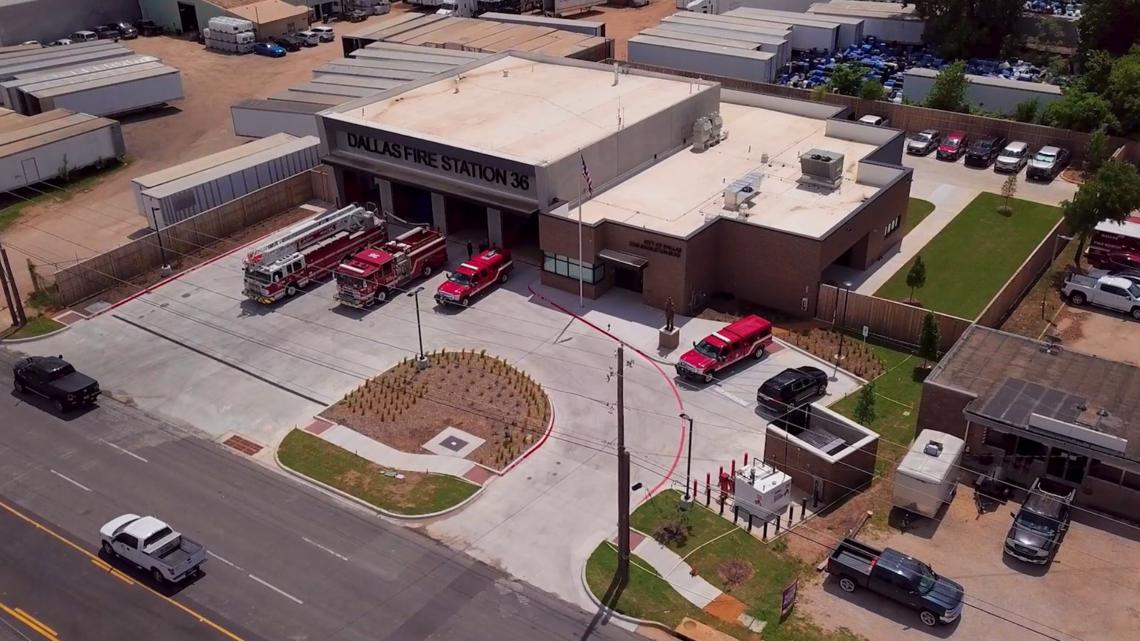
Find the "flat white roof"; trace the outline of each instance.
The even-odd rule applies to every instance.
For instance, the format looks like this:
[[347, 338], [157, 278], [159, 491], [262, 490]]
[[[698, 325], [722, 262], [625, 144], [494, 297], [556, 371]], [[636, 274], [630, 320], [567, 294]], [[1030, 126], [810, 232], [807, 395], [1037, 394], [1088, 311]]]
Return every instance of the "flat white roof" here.
[[1140, 212], [1136, 212], [1136, 215], [1131, 216], [1124, 221], [1120, 222], [1109, 220], [1102, 221], [1096, 225], [1095, 230], [1103, 232], [1117, 234], [1134, 238], [1140, 238]]
[[[986, 76], [971, 74], [964, 74], [969, 83], [1004, 88], [1010, 88], [1048, 94], [1061, 95], [1063, 90], [1057, 85], [1040, 82], [1026, 81], [993, 76]], [[936, 78], [939, 72], [928, 68], [915, 67], [905, 70], [902, 75], [907, 75], [931, 79]]]
[[[583, 222], [594, 224], [606, 219], [678, 237], [687, 237], [721, 216], [809, 238], [823, 238], [855, 212], [865, 199], [877, 193], [878, 187], [855, 183], [858, 162], [877, 146], [826, 136], [826, 120], [755, 107], [722, 102], [720, 112], [730, 137], [700, 154], [686, 148], [584, 203], [582, 210]], [[837, 190], [825, 190], [796, 183], [801, 174], [799, 154], [815, 148], [844, 154], [843, 182]], [[745, 217], [724, 209], [723, 189], [731, 183], [758, 169], [766, 173]], [[565, 212], [566, 217], [576, 219], [577, 209]], [[761, 163], [763, 153], [769, 156], [768, 164]]]
[[372, 103], [341, 110], [332, 117], [429, 140], [540, 165], [560, 160], [580, 149], [616, 133], [619, 103], [627, 127], [690, 97], [692, 84], [686, 80], [623, 74], [615, 87], [612, 70], [539, 62], [508, 55], [460, 74], [458, 81], [451, 75]]
[[[955, 473], [964, 447], [964, 439], [948, 434], [933, 430], [926, 429], [921, 431], [898, 466], [897, 472], [933, 483], [941, 483]], [[940, 453], [936, 456], [925, 453], [925, 447], [931, 443], [937, 443], [941, 445]]]

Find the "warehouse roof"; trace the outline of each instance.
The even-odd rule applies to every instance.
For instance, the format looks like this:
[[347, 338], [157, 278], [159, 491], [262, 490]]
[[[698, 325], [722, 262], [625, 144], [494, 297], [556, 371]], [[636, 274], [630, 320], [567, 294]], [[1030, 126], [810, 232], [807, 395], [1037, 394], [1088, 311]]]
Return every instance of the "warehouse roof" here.
[[333, 117], [448, 144], [540, 164], [551, 163], [616, 132], [619, 104], [627, 127], [690, 97], [693, 84], [684, 80], [646, 75], [623, 74], [615, 87], [613, 72], [594, 66], [537, 61], [507, 54], [455, 75], [441, 77], [401, 92], [388, 94], [371, 102], [357, 101], [335, 110]]
[[[827, 120], [722, 101], [720, 110], [724, 129], [732, 133], [727, 139], [699, 154], [684, 149], [583, 203], [582, 219], [592, 224], [605, 219], [680, 237], [687, 237], [719, 217], [728, 217], [747, 223], [811, 238], [824, 238], [856, 212], [864, 200], [876, 194], [878, 187], [856, 183], [859, 162], [877, 146], [826, 135]], [[802, 175], [798, 154], [813, 147], [844, 155], [843, 182], [837, 190], [823, 190], [798, 184], [797, 179]], [[728, 185], [754, 171], [764, 172], [758, 192], [745, 216], [724, 209], [723, 189]], [[764, 155], [768, 155], [768, 164], [761, 162]]]
[[260, 1], [229, 9], [230, 13], [242, 18], [249, 20], [255, 24], [268, 24], [274, 22], [308, 15], [308, 10], [306, 6], [287, 3], [282, 0], [260, 0]]
[[[1025, 81], [992, 76], [986, 76], [971, 74], [966, 74], [966, 78], [969, 83], [993, 87], [1015, 89], [1062, 96], [1061, 86], [1040, 82]], [[939, 72], [931, 69], [917, 67], [905, 70], [904, 75], [908, 75], [932, 79], [936, 78]]]

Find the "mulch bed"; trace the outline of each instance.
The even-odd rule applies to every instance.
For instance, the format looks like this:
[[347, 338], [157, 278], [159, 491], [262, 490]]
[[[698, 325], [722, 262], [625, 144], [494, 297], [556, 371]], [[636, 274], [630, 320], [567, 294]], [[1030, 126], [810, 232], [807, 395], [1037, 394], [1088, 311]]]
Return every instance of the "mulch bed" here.
[[430, 367], [420, 370], [412, 359], [403, 362], [351, 392], [320, 415], [399, 450], [411, 453], [424, 453], [423, 446], [447, 427], [455, 427], [487, 441], [467, 455], [468, 459], [495, 469], [503, 469], [540, 439], [546, 430], [550, 415], [549, 401], [538, 383], [502, 359], [475, 352], [441, 352], [428, 354]]
[[[840, 367], [866, 380], [872, 380], [884, 372], [885, 366], [872, 349], [859, 340], [848, 336], [843, 343], [843, 358]], [[840, 333], [824, 329], [811, 328], [806, 331], [794, 332], [781, 336], [782, 339], [834, 365], [839, 350]]]

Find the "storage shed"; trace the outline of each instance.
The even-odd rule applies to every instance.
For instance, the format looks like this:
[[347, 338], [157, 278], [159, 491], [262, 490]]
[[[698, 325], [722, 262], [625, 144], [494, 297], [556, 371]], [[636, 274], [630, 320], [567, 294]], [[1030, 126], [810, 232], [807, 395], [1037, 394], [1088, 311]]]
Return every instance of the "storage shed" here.
[[733, 9], [723, 14], [728, 16], [749, 17], [754, 17], [772, 22], [783, 22], [793, 26], [793, 34], [799, 25], [834, 25], [836, 29], [836, 42], [833, 50], [838, 49], [842, 50], [849, 46], [863, 41], [863, 19], [854, 17], [826, 14], [808, 14], [800, 12], [786, 11], [745, 6]]
[[921, 431], [899, 465], [894, 475], [892, 504], [914, 513], [931, 518], [935, 517], [942, 507], [952, 500], [957, 484], [958, 470], [964, 447], [963, 438], [928, 429]]
[[8, 191], [58, 177], [72, 171], [113, 161], [125, 155], [125, 147], [119, 122], [89, 115], [59, 110], [52, 113], [30, 118], [14, 114], [5, 115], [0, 133], [0, 191]]
[[279, 0], [260, 0], [260, 1], [229, 9], [229, 13], [237, 17], [251, 21], [254, 25], [254, 29], [259, 40], [264, 40], [289, 33], [306, 29], [308, 25], [308, 9], [304, 6], [300, 6]]

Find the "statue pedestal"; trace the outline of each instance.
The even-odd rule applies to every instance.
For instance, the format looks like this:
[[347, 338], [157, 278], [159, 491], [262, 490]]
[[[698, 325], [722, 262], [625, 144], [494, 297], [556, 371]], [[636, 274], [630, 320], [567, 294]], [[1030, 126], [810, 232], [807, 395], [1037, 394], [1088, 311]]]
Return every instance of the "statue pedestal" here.
[[679, 344], [679, 339], [680, 335], [679, 328], [674, 327], [672, 330], [661, 328], [659, 330], [659, 348], [669, 350], [676, 349]]

